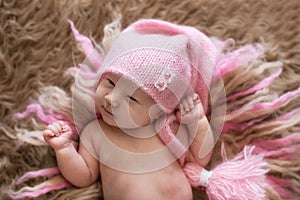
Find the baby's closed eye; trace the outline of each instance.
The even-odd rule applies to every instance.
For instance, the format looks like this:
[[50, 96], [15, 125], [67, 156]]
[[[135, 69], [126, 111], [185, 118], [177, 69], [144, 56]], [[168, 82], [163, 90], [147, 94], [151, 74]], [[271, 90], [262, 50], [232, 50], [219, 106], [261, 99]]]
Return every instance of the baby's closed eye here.
[[132, 101], [139, 103], [139, 102], [135, 97], [128, 95], [126, 96]]
[[115, 87], [115, 84], [111, 79], [107, 78], [106, 80], [108, 81], [109, 85], [111, 85], [111, 86]]

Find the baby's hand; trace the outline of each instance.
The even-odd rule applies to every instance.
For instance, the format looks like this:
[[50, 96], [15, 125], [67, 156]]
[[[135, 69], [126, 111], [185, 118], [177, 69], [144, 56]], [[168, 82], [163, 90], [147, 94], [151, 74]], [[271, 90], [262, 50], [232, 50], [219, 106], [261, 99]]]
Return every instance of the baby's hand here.
[[59, 122], [55, 122], [49, 125], [48, 126], [46, 130], [44, 130], [43, 135], [45, 141], [55, 150], [59, 150], [71, 143], [72, 138], [72, 134], [73, 134], [71, 129], [67, 124], [62, 121], [57, 121]]
[[183, 99], [182, 99], [179, 107], [179, 111], [177, 113], [177, 117], [180, 122], [184, 124], [189, 124], [193, 122], [195, 122], [195, 120], [200, 119], [203, 117], [204, 113], [202, 105], [198, 95], [195, 92], [194, 94]]

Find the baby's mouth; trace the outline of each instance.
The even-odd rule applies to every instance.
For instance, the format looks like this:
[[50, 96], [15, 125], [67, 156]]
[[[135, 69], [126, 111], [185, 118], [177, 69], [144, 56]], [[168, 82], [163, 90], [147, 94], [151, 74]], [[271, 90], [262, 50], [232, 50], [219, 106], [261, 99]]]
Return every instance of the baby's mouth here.
[[112, 116], [114, 115], [107, 109], [103, 106], [102, 105], [103, 110], [108, 114]]

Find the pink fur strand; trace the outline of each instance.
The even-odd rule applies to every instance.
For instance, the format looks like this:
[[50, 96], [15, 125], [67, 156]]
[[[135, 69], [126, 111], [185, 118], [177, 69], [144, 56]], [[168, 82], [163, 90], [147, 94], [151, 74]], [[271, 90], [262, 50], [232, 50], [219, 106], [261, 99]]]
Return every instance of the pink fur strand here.
[[213, 77], [213, 81], [222, 77], [226, 74], [244, 65], [260, 56], [264, 53], [264, 48], [260, 45], [255, 45], [257, 46], [251, 45], [247, 45], [245, 46], [244, 46], [239, 49], [229, 53], [224, 53], [220, 55], [217, 61], [216, 68], [216, 72]]
[[298, 95], [300, 94], [300, 86], [298, 89], [291, 91], [288, 92], [280, 96], [274, 100], [270, 102], [260, 102], [250, 106], [249, 107], [241, 108], [237, 110], [230, 112], [227, 113], [228, 118], [234, 118], [238, 116], [242, 113], [246, 116], [249, 115], [253, 115], [254, 111], [258, 115], [260, 111], [264, 112], [270, 112], [278, 108], [280, 108], [284, 106], [290, 101]]
[[93, 50], [93, 48], [94, 48], [92, 43], [90, 39], [83, 35], [79, 33], [80, 32], [76, 29], [74, 24], [73, 21], [69, 20], [68, 21], [70, 24], [71, 29], [75, 38], [77, 42], [81, 45], [80, 48], [85, 55], [89, 55]]
[[36, 113], [38, 118], [43, 122], [47, 124], [50, 124], [59, 120], [65, 121], [71, 128], [73, 132], [73, 133], [78, 134], [75, 126], [74, 123], [70, 122], [65, 116], [59, 114], [55, 114], [51, 109], [48, 109], [48, 114], [45, 114], [45, 113], [41, 105], [36, 103], [35, 103], [27, 106], [25, 111], [21, 113], [17, 113], [13, 116], [18, 119], [22, 119], [27, 117], [32, 113]]
[[18, 179], [17, 178], [16, 184], [18, 184], [22, 183], [27, 180], [31, 178], [33, 178], [41, 176], [51, 176], [56, 175], [60, 173], [58, 167], [55, 167], [51, 168], [43, 169], [36, 171], [26, 172], [25, 174]]
[[32, 113], [36, 113], [39, 119], [48, 124], [55, 122], [55, 121], [63, 119], [63, 116], [58, 114], [54, 114], [52, 110], [49, 109], [48, 112], [49, 113], [48, 115], [44, 113], [42, 106], [39, 104], [31, 104], [26, 107], [26, 111], [22, 112], [23, 113], [18, 113], [14, 115], [15, 118], [20, 119], [26, 118], [28, 116]]
[[[222, 133], [226, 133], [230, 131], [230, 130], [239, 131], [243, 131], [247, 128], [255, 124], [259, 123], [265, 119], [267, 117], [265, 116], [266, 117], [257, 118], [243, 123], [239, 123], [225, 122], [223, 128]], [[269, 120], [271, 121], [271, 122], [287, 120], [291, 119], [292, 117], [299, 116], [300, 114], [300, 109], [295, 109], [281, 116], [280, 116], [276, 119]]]
[[300, 108], [296, 109], [295, 109], [279, 117], [278, 120], [287, 120], [295, 116], [300, 116]]
[[[299, 156], [300, 150], [300, 144], [294, 144], [290, 143], [289, 145], [293, 145], [289, 147], [283, 147], [283, 146], [277, 149], [270, 150], [270, 148], [267, 152], [264, 148], [265, 147], [257, 147], [255, 150], [255, 152], [264, 152], [266, 158], [275, 158], [279, 160], [299, 160], [300, 158], [300, 154]], [[263, 142], [260, 143], [263, 144]], [[299, 139], [298, 137], [297, 139]], [[266, 146], [265, 144], [264, 146]]]
[[246, 113], [244, 114], [250, 113], [254, 111], [266, 109], [271, 109], [273, 108], [282, 106], [290, 100], [297, 95], [299, 95], [300, 91], [300, 86], [299, 88], [293, 91], [288, 92], [284, 94], [272, 102], [264, 102], [255, 104], [250, 110], [246, 111]]
[[255, 92], [259, 90], [269, 86], [273, 81], [273, 80], [281, 74], [282, 70], [282, 68], [280, 68], [280, 69], [269, 77], [268, 77], [264, 79], [256, 85], [246, 90], [232, 95], [228, 97], [227, 98], [227, 102], [232, 101], [242, 96], [244, 96]]
[[277, 177], [273, 176], [268, 176], [266, 180], [267, 180], [268, 184], [271, 185], [274, 190], [280, 195], [282, 199], [288, 200], [292, 200], [295, 199], [294, 193], [295, 194], [300, 194], [300, 189], [295, 186], [292, 181]]
[[252, 143], [255, 144], [256, 148], [261, 147], [262, 147], [267, 150], [271, 150], [272, 149], [284, 147], [290, 145], [292, 143], [300, 143], [300, 134], [295, 134], [297, 133], [289, 135], [288, 136], [277, 139], [267, 140], [256, 140], [256, 141]]
[[73, 33], [74, 37], [78, 43], [81, 47], [82, 52], [86, 55], [87, 60], [96, 68], [100, 67], [101, 64], [103, 60], [103, 56], [102, 56], [95, 50], [91, 41], [89, 38], [79, 33], [79, 31], [75, 28], [74, 23], [70, 20], [67, 21], [70, 23], [71, 29]]
[[264, 120], [265, 118], [266, 117], [262, 117], [262, 118], [251, 120], [247, 122], [241, 123], [237, 123], [225, 122], [223, 128], [222, 133], [226, 133], [230, 131], [231, 130], [239, 131], [243, 131], [247, 128], [251, 126]]
[[48, 193], [49, 191], [58, 190], [72, 186], [71, 185], [71, 184], [65, 181], [58, 184], [45, 187], [36, 191], [22, 192], [18, 194], [19, 193], [13, 194], [15, 193], [8, 193], [9, 196], [13, 199], [19, 199], [27, 197], [32, 198], [34, 198], [44, 194]]
[[[280, 150], [276, 150], [268, 152], [265, 153], [265, 157], [275, 157], [280, 160], [280, 157], [288, 154], [289, 155], [295, 153], [299, 152], [298, 153], [299, 155], [300, 151], [300, 144], [296, 145], [294, 145], [291, 147], [281, 148]], [[285, 160], [289, 158], [291, 158], [285, 156]], [[300, 158], [300, 156], [297, 157]]]

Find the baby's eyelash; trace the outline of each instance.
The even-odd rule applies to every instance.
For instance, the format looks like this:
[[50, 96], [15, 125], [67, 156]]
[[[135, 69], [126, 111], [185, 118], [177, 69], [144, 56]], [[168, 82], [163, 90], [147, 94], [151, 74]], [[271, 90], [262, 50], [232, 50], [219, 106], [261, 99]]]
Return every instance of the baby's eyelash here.
[[133, 97], [128, 95], [128, 98], [133, 101], [138, 102], [138, 100]]
[[107, 78], [108, 81], [110, 85], [115, 86], [115, 84], [112, 80]]

